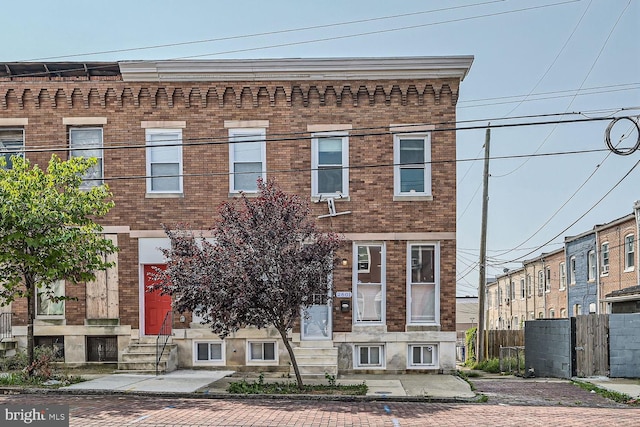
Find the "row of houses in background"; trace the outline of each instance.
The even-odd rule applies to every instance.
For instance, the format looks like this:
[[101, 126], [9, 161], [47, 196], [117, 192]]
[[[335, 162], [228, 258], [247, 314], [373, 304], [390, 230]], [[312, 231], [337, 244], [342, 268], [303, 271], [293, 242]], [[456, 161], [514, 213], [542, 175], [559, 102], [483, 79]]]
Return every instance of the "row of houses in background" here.
[[525, 320], [552, 318], [567, 318], [590, 313], [604, 314], [611, 313], [640, 313], [640, 246], [638, 240], [640, 233], [640, 201], [635, 201], [632, 213], [605, 224], [595, 226], [590, 230], [575, 236], [566, 237], [562, 248], [524, 261], [521, 268], [507, 271], [486, 286], [486, 329], [523, 329]]
[[[459, 88], [472, 63], [473, 56], [448, 57], [360, 58], [189, 61], [143, 61], [111, 63], [0, 63], [0, 147], [6, 155], [25, 152], [31, 162], [45, 165], [53, 152], [65, 159], [72, 156], [94, 156], [100, 161], [85, 185], [108, 183], [116, 205], [102, 221], [105, 233], [120, 249], [113, 257], [114, 267], [85, 287], [59, 283], [55, 291], [77, 299], [53, 304], [38, 299], [35, 332], [37, 344], [56, 346], [68, 364], [112, 362], [124, 370], [148, 368], [143, 357], [145, 341], [154, 343], [171, 304], [171, 299], [145, 291], [153, 265], [161, 267], [165, 261], [160, 249], [170, 244], [161, 226], [186, 222], [196, 230], [208, 230], [220, 204], [244, 194], [254, 196], [258, 177], [275, 179], [285, 191], [297, 194], [308, 201], [321, 229], [342, 234], [348, 240], [336, 255], [340, 261], [333, 272], [334, 305], [326, 295], [309, 295], [315, 303], [290, 335], [303, 375], [371, 370], [381, 372], [416, 370], [447, 372], [455, 371], [456, 135], [450, 124], [455, 122]], [[178, 366], [289, 372], [291, 361], [276, 331], [245, 328], [222, 341], [190, 313], [176, 313], [170, 328]], [[16, 301], [11, 307], [13, 323], [9, 334], [23, 347], [26, 341], [26, 309], [24, 301]]]

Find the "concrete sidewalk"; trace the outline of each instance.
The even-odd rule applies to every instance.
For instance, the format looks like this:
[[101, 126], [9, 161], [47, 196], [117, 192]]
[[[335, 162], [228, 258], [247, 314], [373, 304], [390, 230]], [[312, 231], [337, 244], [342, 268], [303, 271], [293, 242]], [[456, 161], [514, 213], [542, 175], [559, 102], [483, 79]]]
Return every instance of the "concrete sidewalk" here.
[[587, 378], [573, 378], [574, 381], [588, 382], [598, 387], [611, 391], [623, 394], [625, 394], [634, 399], [640, 399], [640, 379], [611, 378], [607, 377], [589, 377]]
[[[179, 370], [162, 375], [112, 374], [101, 376], [94, 379], [62, 388], [64, 390], [131, 392], [168, 393], [200, 393], [213, 395], [226, 394], [229, 382], [242, 380], [242, 376], [232, 376], [235, 371], [195, 370]], [[418, 374], [392, 375], [385, 374], [381, 375], [351, 375], [337, 378], [336, 383], [345, 385], [366, 383], [369, 389], [366, 396], [389, 397], [418, 397], [439, 400], [466, 400], [475, 398], [475, 393], [471, 391], [469, 384], [457, 376], [452, 375]], [[291, 378], [275, 378], [265, 377], [264, 382], [275, 382], [296, 381]], [[305, 384], [327, 384], [327, 379], [305, 379]], [[252, 374], [245, 379], [250, 382], [257, 379], [257, 375]]]

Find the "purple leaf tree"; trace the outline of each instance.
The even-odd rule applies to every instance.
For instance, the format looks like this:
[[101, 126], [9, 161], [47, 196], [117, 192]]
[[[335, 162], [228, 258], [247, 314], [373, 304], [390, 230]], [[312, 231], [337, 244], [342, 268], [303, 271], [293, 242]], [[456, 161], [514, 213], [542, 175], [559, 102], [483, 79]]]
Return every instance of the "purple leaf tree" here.
[[278, 330], [291, 359], [298, 386], [302, 388], [302, 380], [292, 347], [287, 335], [301, 315], [302, 311], [313, 303], [311, 295], [328, 295], [330, 288], [330, 279], [334, 264], [334, 253], [341, 243], [341, 238], [336, 233], [320, 232], [310, 217], [310, 206], [298, 196], [285, 193], [271, 180], [265, 182], [258, 180], [258, 197], [248, 198], [243, 194], [241, 198], [222, 204], [219, 217], [212, 230], [213, 237], [210, 241], [198, 236], [186, 226], [180, 225], [174, 230], [164, 229], [171, 241], [171, 249], [163, 251], [168, 263], [166, 270], [156, 272], [157, 285], [164, 293], [172, 295], [174, 310], [181, 312], [191, 311], [201, 316], [221, 338], [246, 326], [262, 328], [271, 326]]

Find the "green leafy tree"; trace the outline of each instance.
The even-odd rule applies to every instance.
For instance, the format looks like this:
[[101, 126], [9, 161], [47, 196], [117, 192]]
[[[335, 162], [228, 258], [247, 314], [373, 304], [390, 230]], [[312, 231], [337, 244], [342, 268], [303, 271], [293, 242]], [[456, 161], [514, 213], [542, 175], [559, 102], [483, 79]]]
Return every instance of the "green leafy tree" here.
[[114, 205], [107, 185], [94, 186], [89, 189], [81, 189], [82, 178], [95, 163], [97, 159], [73, 158], [65, 162], [53, 155], [45, 171], [36, 165], [32, 166], [28, 160], [15, 156], [11, 158], [12, 166], [8, 169], [4, 158], [0, 157], [0, 304], [6, 305], [20, 298], [26, 298], [27, 308], [27, 351], [29, 363], [34, 363], [34, 340], [33, 327], [37, 297], [46, 302], [57, 303], [70, 298], [54, 293], [55, 282], [62, 280], [74, 284], [95, 280], [95, 271], [104, 270], [112, 265], [106, 261], [106, 255], [114, 253], [117, 249], [112, 242], [101, 235], [102, 227], [94, 221], [108, 212]]

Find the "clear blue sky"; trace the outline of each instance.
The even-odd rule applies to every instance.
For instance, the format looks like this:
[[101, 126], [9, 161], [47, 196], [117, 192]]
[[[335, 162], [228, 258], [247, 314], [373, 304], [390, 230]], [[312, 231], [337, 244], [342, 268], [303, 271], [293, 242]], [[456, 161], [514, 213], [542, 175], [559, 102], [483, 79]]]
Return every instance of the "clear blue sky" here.
[[[640, 115], [640, 0], [513, 0], [391, 1], [387, 0], [259, 1], [192, 1], [140, 0], [97, 2], [63, 0], [56, 2], [4, 2], [0, 16], [0, 61], [167, 59], [193, 56], [205, 58], [340, 57], [475, 55], [475, 63], [461, 87], [458, 115], [461, 125], [503, 124], [506, 117], [582, 111], [582, 118], [613, 114], [622, 107], [637, 107], [621, 114]], [[491, 165], [488, 235], [489, 276], [500, 273], [510, 260], [534, 251], [527, 258], [559, 248], [564, 236], [573, 235], [632, 212], [633, 201], [640, 199], [640, 165], [619, 186], [614, 186], [640, 159], [640, 152], [624, 157], [597, 152], [528, 158], [493, 159]], [[458, 295], [476, 294], [480, 228], [482, 161], [465, 161], [481, 157], [485, 130], [458, 130]], [[492, 157], [605, 149], [604, 132], [608, 122], [585, 123], [493, 129], [491, 143]], [[239, 36], [401, 15], [407, 16], [253, 37]], [[153, 49], [121, 50], [218, 38], [231, 39]], [[591, 208], [610, 189], [610, 195], [567, 231], [561, 232]], [[617, 124], [612, 133], [616, 142], [630, 127]], [[361, 35], [331, 40], [318, 40], [357, 34]], [[91, 53], [114, 50], [122, 51], [95, 55]], [[536, 249], [551, 239], [555, 244]], [[626, 143], [639, 137], [633, 132]], [[596, 169], [594, 176], [575, 194]]]

